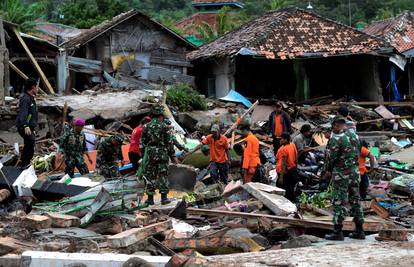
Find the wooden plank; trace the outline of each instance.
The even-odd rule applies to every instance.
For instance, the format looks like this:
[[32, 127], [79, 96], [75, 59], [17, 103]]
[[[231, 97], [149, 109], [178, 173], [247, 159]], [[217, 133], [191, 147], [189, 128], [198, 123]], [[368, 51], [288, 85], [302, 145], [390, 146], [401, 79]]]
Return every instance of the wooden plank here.
[[[29, 77], [25, 74], [16, 66], [10, 61], [9, 62], [9, 66], [21, 77], [25, 80], [27, 80]], [[44, 91], [44, 90], [39, 87], [39, 90], [42, 94], [47, 95]]]
[[224, 216], [232, 217], [251, 218], [267, 218], [271, 220], [288, 224], [292, 226], [302, 227], [307, 228], [313, 228], [326, 229], [330, 230], [333, 229], [333, 225], [331, 222], [327, 222], [312, 220], [291, 218], [280, 216], [264, 214], [260, 214], [239, 212], [226, 211], [206, 209], [187, 208], [187, 213], [196, 215], [215, 216], [223, 217]]
[[[245, 116], [254, 111], [255, 108], [259, 103], [258, 99], [256, 102], [252, 104], [250, 108], [243, 114], [239, 117], [240, 121], [242, 121], [243, 120]], [[226, 136], [228, 135], [237, 128], [238, 124], [238, 121], [237, 121], [223, 134]]]
[[[338, 104], [336, 105], [347, 105], [366, 106], [375, 106], [382, 105], [387, 106], [402, 107], [406, 106], [409, 107], [414, 106], [414, 102], [387, 102], [369, 101], [366, 101], [362, 102], [341, 102]], [[333, 106], [333, 105], [334, 104], [330, 105]]]
[[385, 119], [395, 119], [396, 117], [393, 113], [388, 110], [385, 106], [381, 105], [374, 109], [379, 115]]
[[370, 208], [379, 216], [384, 219], [385, 219], [389, 218], [389, 214], [387, 210], [379, 205], [375, 199], [373, 199], [370, 204]]
[[48, 92], [52, 94], [54, 94], [55, 93], [52, 87], [43, 71], [39, 65], [28, 47], [25, 42], [22, 38], [20, 34], [17, 30], [18, 29], [13, 28], [13, 31], [19, 41], [23, 47], [31, 61], [39, 75]]
[[108, 243], [109, 247], [113, 248], [117, 248], [126, 247], [130, 245], [134, 244], [147, 238], [159, 232], [168, 230], [172, 228], [172, 220], [166, 220], [168, 221], [161, 222], [146, 226], [142, 228], [133, 228], [123, 232], [115, 235], [108, 238]]
[[151, 57], [150, 62], [152, 63], [159, 64], [176, 66], [185, 67], [193, 67], [193, 65], [189, 62], [181, 60], [173, 60], [160, 57], [152, 56]]
[[[382, 229], [384, 229], [384, 224], [385, 226], [388, 222], [378, 217], [378, 219], [366, 218], [364, 220], [364, 226], [363, 224], [364, 231], [369, 232], [378, 232]], [[343, 223], [343, 230], [346, 231], [352, 231], [355, 229], [355, 225], [353, 221], [352, 217], [346, 217]], [[315, 220], [322, 222], [332, 222], [332, 216], [322, 216], [315, 218]]]
[[393, 118], [384, 118], [369, 120], [358, 122], [356, 123], [359, 124], [364, 124], [380, 122], [386, 120], [392, 120], [396, 119], [401, 120], [405, 120], [409, 118], [412, 118], [412, 116], [397, 116]]

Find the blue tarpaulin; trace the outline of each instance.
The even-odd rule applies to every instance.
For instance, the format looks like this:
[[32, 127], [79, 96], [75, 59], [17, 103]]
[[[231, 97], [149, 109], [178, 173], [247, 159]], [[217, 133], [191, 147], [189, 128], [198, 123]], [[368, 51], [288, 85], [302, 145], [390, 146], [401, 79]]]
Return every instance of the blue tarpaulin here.
[[234, 90], [230, 90], [230, 92], [224, 97], [220, 98], [220, 100], [232, 102], [241, 103], [247, 107], [249, 109], [252, 104], [249, 100]]

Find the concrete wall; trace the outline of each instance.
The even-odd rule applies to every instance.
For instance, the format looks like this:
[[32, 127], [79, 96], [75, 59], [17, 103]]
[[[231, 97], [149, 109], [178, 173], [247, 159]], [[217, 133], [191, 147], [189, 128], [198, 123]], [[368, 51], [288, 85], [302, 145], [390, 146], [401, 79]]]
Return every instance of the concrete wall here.
[[234, 89], [234, 63], [227, 57], [222, 59], [217, 60], [213, 66], [212, 67], [212, 72], [215, 79], [215, 94], [216, 98], [220, 98], [226, 96], [231, 89]]

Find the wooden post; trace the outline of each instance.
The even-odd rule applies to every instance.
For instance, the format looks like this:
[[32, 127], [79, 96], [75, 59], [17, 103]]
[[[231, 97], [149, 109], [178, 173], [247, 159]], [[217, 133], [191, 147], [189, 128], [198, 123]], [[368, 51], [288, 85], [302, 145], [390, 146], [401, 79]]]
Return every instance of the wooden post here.
[[5, 85], [4, 81], [5, 81], [4, 77], [5, 73], [5, 65], [4, 63], [5, 59], [5, 55], [7, 51], [6, 45], [5, 42], [5, 38], [3, 25], [3, 21], [0, 17], [0, 106], [1, 106], [5, 104]]
[[[16, 66], [10, 61], [8, 61], [8, 65], [21, 77], [25, 80], [27, 80], [29, 77], [25, 74]], [[41, 93], [45, 95], [48, 95], [43, 91], [45, 90], [43, 90], [39, 87], [40, 94]]]
[[32, 63], [33, 64], [41, 79], [46, 88], [46, 89], [49, 93], [53, 94], [55, 93], [45, 74], [44, 73], [28, 47], [25, 42], [22, 38], [20, 34], [17, 30], [18, 29], [14, 28], [13, 31], [19, 41], [23, 47]]

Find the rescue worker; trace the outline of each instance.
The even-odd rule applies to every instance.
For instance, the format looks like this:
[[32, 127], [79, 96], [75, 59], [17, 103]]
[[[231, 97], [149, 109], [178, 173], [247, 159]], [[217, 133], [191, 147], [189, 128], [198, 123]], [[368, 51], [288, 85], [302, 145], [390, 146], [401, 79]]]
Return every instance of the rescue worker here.
[[298, 181], [297, 166], [297, 150], [295, 144], [291, 143], [291, 138], [289, 133], [284, 132], [286, 133], [282, 133], [280, 141], [281, 146], [278, 151], [276, 155], [276, 171], [278, 175], [277, 185], [286, 190], [286, 198], [293, 202], [296, 202], [295, 187]]
[[307, 153], [313, 150], [313, 148], [311, 148], [311, 145], [313, 140], [312, 136], [311, 127], [309, 124], [304, 124], [301, 128], [299, 134], [293, 138], [292, 142], [296, 147], [297, 153], [298, 153], [297, 157], [299, 163], [303, 162], [306, 157]]
[[368, 171], [366, 167], [366, 159], [369, 158], [370, 164], [370, 170], [371, 172], [375, 170], [375, 159], [374, 155], [370, 152], [368, 148], [368, 144], [366, 141], [362, 141], [361, 144], [361, 149], [359, 157], [359, 170], [361, 178], [360, 185], [359, 184], [360, 195], [361, 199], [366, 199], [367, 195], [367, 191], [369, 184], [369, 178]]
[[214, 181], [220, 181], [227, 185], [228, 180], [229, 164], [230, 166], [229, 157], [229, 144], [227, 139], [224, 135], [220, 133], [220, 126], [216, 124], [211, 127], [211, 134], [206, 137], [201, 143], [209, 146], [210, 156], [210, 172], [211, 176]]
[[123, 159], [122, 150], [123, 138], [120, 134], [108, 137], [102, 138], [99, 142], [97, 148], [97, 158], [96, 167], [99, 174], [107, 178], [119, 177], [120, 175], [118, 168], [119, 164], [123, 165]]
[[152, 120], [144, 126], [141, 138], [140, 146], [140, 150], [145, 151], [147, 159], [143, 171], [143, 177], [145, 182], [147, 198], [146, 203], [148, 205], [154, 205], [154, 194], [157, 187], [161, 195], [161, 204], [164, 205], [170, 203], [170, 200], [166, 197], [169, 192], [168, 181], [168, 169], [169, 159], [171, 158], [174, 163], [178, 163], [173, 146], [173, 138], [170, 132], [170, 127], [164, 122], [164, 108], [161, 106], [154, 106], [152, 109]]
[[142, 119], [137, 127], [135, 127], [131, 135], [130, 140], [130, 145], [128, 155], [130, 161], [133, 167], [133, 171], [136, 172], [138, 169], [138, 163], [141, 157], [139, 146], [142, 133], [143, 127], [145, 124], [151, 121], [150, 117], [147, 116]]
[[65, 130], [60, 140], [60, 151], [64, 154], [65, 162], [65, 173], [69, 175], [72, 179], [74, 176], [74, 172], [75, 166], [81, 175], [89, 173], [89, 169], [84, 161], [84, 154], [88, 159], [89, 163], [92, 164], [92, 160], [88, 153], [85, 135], [82, 131], [85, 125], [85, 120], [81, 118], [76, 118], [73, 122], [73, 128], [65, 126]]
[[23, 95], [20, 97], [19, 106], [19, 111], [18, 115], [16, 119], [16, 127], [20, 136], [24, 139], [24, 146], [20, 157], [20, 161], [19, 166], [23, 168], [27, 168], [30, 164], [34, 154], [35, 144], [35, 128], [37, 127], [38, 117], [38, 113], [35, 98], [37, 94], [38, 90], [39, 81], [33, 78], [29, 78], [25, 83]]
[[283, 112], [282, 106], [279, 102], [275, 102], [274, 107], [274, 111], [270, 114], [268, 122], [269, 129], [268, 130], [273, 139], [273, 144], [274, 154], [276, 155], [277, 152], [280, 146], [280, 137], [283, 132], [292, 133], [292, 130], [290, 117], [284, 110]]
[[365, 235], [363, 231], [364, 216], [363, 211], [359, 202], [359, 184], [360, 180], [357, 162], [359, 154], [359, 148], [354, 146], [351, 140], [344, 132], [346, 125], [346, 120], [341, 116], [336, 116], [332, 123], [332, 134], [327, 147], [326, 175], [331, 174], [332, 184], [332, 201], [334, 209], [334, 214], [333, 219], [334, 229], [334, 233], [324, 236], [329, 240], [344, 240], [342, 229], [344, 220], [347, 214], [346, 205], [348, 201], [351, 207], [350, 212], [354, 219], [355, 227], [355, 231], [349, 235], [350, 238], [361, 239], [365, 239]]
[[255, 173], [257, 168], [261, 165], [260, 159], [259, 148], [259, 141], [255, 135], [250, 131], [250, 126], [247, 124], [242, 124], [238, 126], [243, 139], [244, 144], [243, 155], [242, 170], [244, 183], [252, 182], [252, 179]]
[[337, 114], [345, 118], [346, 126], [347, 129], [356, 134], [356, 125], [353, 121], [349, 120], [349, 111], [348, 107], [343, 105], [338, 108]]

